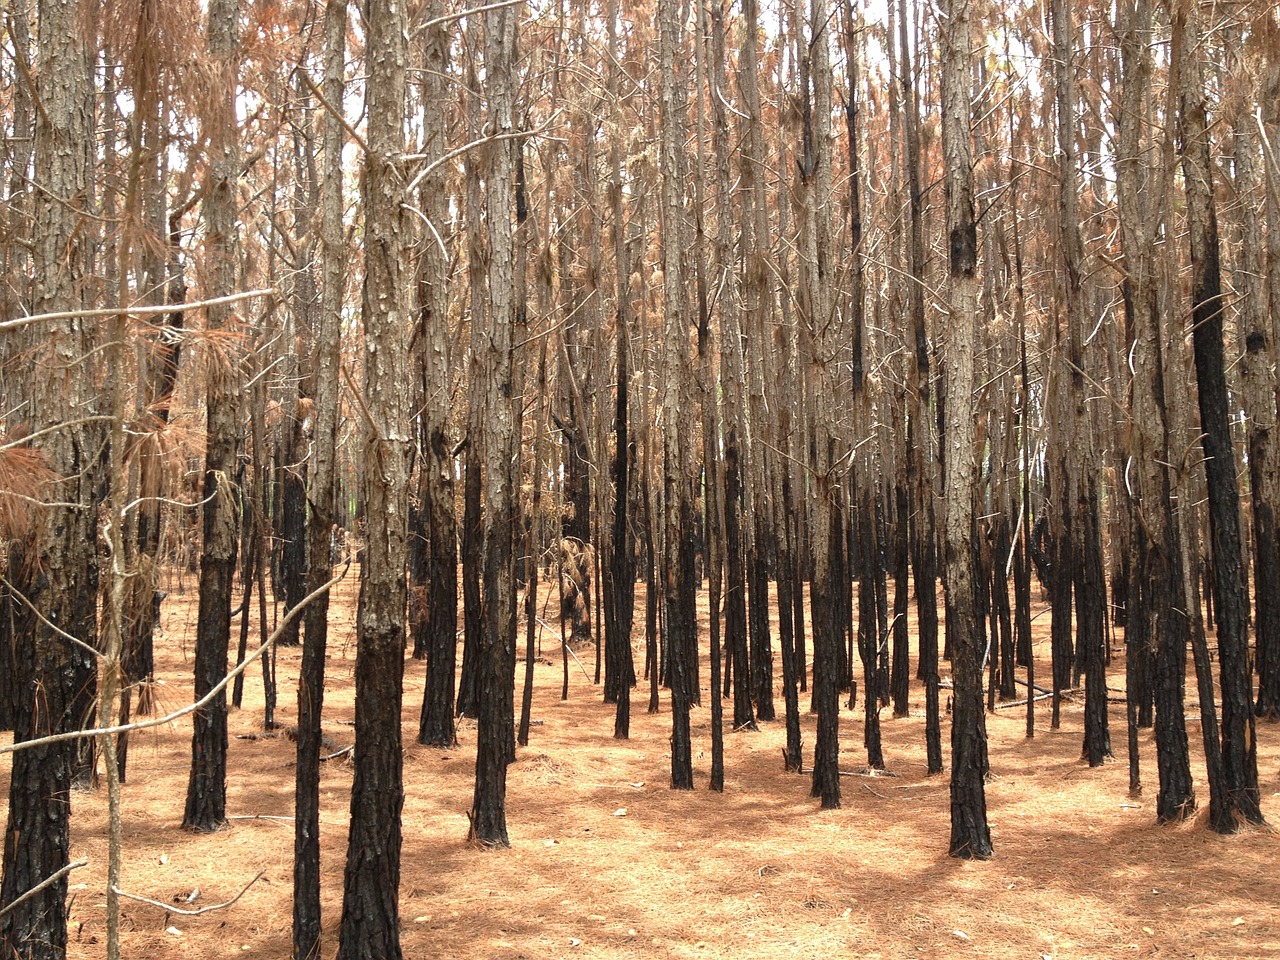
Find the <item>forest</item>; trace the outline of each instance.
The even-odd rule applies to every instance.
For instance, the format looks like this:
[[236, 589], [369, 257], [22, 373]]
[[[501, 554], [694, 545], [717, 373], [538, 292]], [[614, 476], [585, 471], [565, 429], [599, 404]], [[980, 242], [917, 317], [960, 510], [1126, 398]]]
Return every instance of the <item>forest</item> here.
[[[1180, 956], [1258, 956], [1280, 943], [1280, 924], [1247, 900], [1274, 851], [1280, 711], [1280, 9], [1267, 0], [737, 0], [8, 0], [0, 18], [0, 724], [0, 787], [7, 795], [0, 906], [0, 957], [336, 956], [695, 956], [709, 944], [732, 955], [1115, 955], [1130, 948]], [[1108, 872], [1177, 888], [1226, 927], [1128, 902], [1117, 888], [1090, 905], [1021, 899], [1063, 939], [1041, 944], [976, 906], [985, 880], [1081, 893]], [[794, 849], [814, 864], [796, 883], [842, 882], [793, 900], [822, 923], [754, 943], [753, 912], [798, 896], [782, 863]], [[511, 892], [541, 876], [557, 893], [519, 919], [471, 899], [475, 884]], [[613, 835], [634, 871], [623, 877], [607, 848], [580, 849], [581, 881], [538, 872], [574, 830], [579, 845]], [[741, 914], [679, 925], [704, 883]], [[1057, 872], [1026, 858], [1026, 832], [1053, 825]], [[961, 920], [928, 920], [930, 876], [951, 885]], [[877, 865], [876, 897], [844, 873], [831, 850]], [[564, 924], [555, 903], [597, 925], [619, 927], [607, 937]], [[1077, 921], [1102, 917], [1117, 943], [1090, 942]], [[192, 871], [156, 895], [183, 850]], [[714, 879], [750, 862], [744, 886]], [[605, 877], [599, 902], [572, 888]]]

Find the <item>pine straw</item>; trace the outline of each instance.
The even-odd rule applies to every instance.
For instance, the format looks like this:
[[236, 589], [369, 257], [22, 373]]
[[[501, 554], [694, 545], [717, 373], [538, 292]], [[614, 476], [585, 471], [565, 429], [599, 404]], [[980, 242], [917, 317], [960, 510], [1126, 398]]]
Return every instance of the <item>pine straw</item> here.
[[[1025, 741], [1021, 708], [988, 717], [994, 777], [987, 790], [997, 859], [982, 864], [949, 860], [947, 777], [926, 778], [920, 689], [913, 685], [912, 717], [883, 720], [885, 753], [895, 777], [844, 776], [842, 810], [821, 811], [809, 796], [809, 777], [782, 772], [782, 722], [726, 736], [726, 792], [718, 796], [706, 790], [710, 747], [706, 706], [693, 714], [697, 791], [669, 790], [669, 713], [646, 715], [647, 686], [635, 691], [631, 741], [612, 740], [612, 711], [575, 671], [569, 703], [559, 701], [560, 667], [539, 667], [531, 744], [510, 769], [507, 807], [513, 850], [484, 852], [465, 843], [474, 761], [474, 723], [460, 724], [461, 748], [443, 752], [413, 743], [423, 686], [423, 665], [407, 664], [404, 709], [406, 791], [401, 906], [404, 955], [466, 958], [929, 957], [1280, 957], [1280, 922], [1275, 913], [1274, 863], [1280, 848], [1272, 831], [1254, 829], [1226, 839], [1207, 832], [1203, 818], [1171, 829], [1154, 826], [1154, 747], [1149, 730], [1142, 733], [1144, 797], [1128, 798], [1122, 706], [1110, 710], [1117, 760], [1097, 771], [1079, 761], [1081, 705], [1066, 702], [1061, 731], [1048, 730], [1049, 704], [1038, 704], [1038, 737]], [[200, 905], [230, 898], [261, 868], [267, 874], [231, 909], [197, 918], [170, 917], [142, 904], [125, 904], [124, 955], [133, 958], [287, 957], [290, 951], [292, 823], [241, 818], [225, 833], [194, 837], [179, 830], [188, 763], [189, 726], [136, 735], [125, 796], [126, 890], [166, 901], [201, 888]], [[233, 739], [261, 728], [259, 673], [246, 690], [246, 708], [231, 715], [229, 814], [242, 817], [292, 815], [292, 743]], [[72, 910], [72, 958], [102, 956], [105, 796], [75, 795], [73, 856], [89, 857]], [[336, 951], [351, 766], [333, 761], [321, 769], [325, 957]], [[354, 581], [341, 585], [332, 640], [324, 731], [343, 744], [351, 741]], [[184, 599], [171, 592], [158, 663], [171, 702], [186, 694], [195, 603], [190, 590]], [[1275, 725], [1260, 726], [1264, 811], [1280, 823], [1280, 746]], [[863, 767], [860, 706], [842, 716], [842, 770]], [[281, 721], [290, 724], [300, 653], [280, 653]], [[814, 718], [804, 716], [806, 755], [811, 756]], [[1202, 802], [1208, 802], [1202, 764], [1195, 769]], [[1120, 660], [1112, 667], [1112, 687], [1123, 683]], [[1199, 739], [1198, 723], [1189, 724], [1193, 750]]]
[[0, 542], [28, 537], [33, 531], [38, 508], [57, 479], [57, 474], [48, 467], [41, 452], [24, 446], [10, 446], [11, 441], [8, 435], [0, 432]]

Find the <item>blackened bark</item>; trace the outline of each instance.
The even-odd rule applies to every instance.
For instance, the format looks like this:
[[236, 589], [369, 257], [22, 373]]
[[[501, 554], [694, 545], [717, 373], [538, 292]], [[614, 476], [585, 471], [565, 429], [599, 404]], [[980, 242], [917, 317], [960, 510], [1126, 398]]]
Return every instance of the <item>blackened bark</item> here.
[[1086, 690], [1084, 739], [1082, 754], [1091, 766], [1099, 766], [1112, 756], [1109, 727], [1106, 676], [1106, 636], [1102, 628], [1106, 597], [1105, 575], [1096, 477], [1090, 477], [1080, 479], [1088, 492], [1076, 517], [1085, 525], [1082, 538], [1083, 550], [1076, 590], [1079, 626], [1078, 640], [1084, 664]]
[[894, 596], [894, 619], [892, 623], [892, 667], [890, 675], [890, 691], [895, 718], [909, 715], [910, 667], [909, 633], [907, 618], [910, 600], [908, 571], [909, 566], [909, 496], [907, 488], [900, 482], [894, 488], [896, 513], [895, 534], [896, 543], [893, 560]]
[[608, 558], [604, 566], [606, 667], [605, 672], [605, 700], [615, 702], [615, 738], [624, 739], [629, 737], [630, 691], [637, 683], [630, 639], [634, 615], [635, 561], [628, 517], [628, 504], [630, 493], [630, 460], [632, 453], [628, 422], [629, 410], [629, 336], [620, 315], [617, 345], [617, 387], [615, 413], [614, 505]]
[[406, 639], [408, 499], [410, 433], [407, 396], [409, 332], [411, 325], [407, 256], [410, 237], [402, 198], [404, 171], [398, 159], [404, 148], [406, 29], [405, 9], [397, 4], [370, 4], [364, 20], [367, 31], [367, 138], [361, 191], [365, 214], [364, 278], [361, 309], [365, 338], [362, 385], [365, 540], [357, 614], [357, 652], [355, 672], [355, 770], [350, 799], [350, 819], [338, 955], [339, 960], [400, 960], [399, 895], [403, 794], [402, 685]]
[[452, 458], [449, 452], [443, 424], [432, 424], [429, 428], [430, 451], [422, 469], [436, 471], [437, 475], [428, 486], [429, 498], [425, 506], [432, 523], [429, 558], [426, 657], [426, 683], [419, 727], [418, 743], [450, 749], [457, 744], [455, 721], [454, 688], [456, 677], [457, 633], [458, 556], [451, 477]]
[[738, 460], [737, 443], [726, 447], [724, 455], [725, 517], [725, 647], [731, 659], [731, 667], [725, 679], [731, 681], [733, 696], [733, 729], [755, 728], [748, 630], [746, 580], [744, 567], [741, 522], [742, 483]]
[[478, 451], [469, 437], [464, 460], [464, 499], [462, 541], [462, 577], [464, 621], [462, 667], [457, 689], [456, 716], [477, 716], [478, 655], [481, 612], [480, 566], [481, 560], [481, 470]]
[[[342, 291], [346, 260], [343, 244], [342, 148], [344, 132], [338, 119], [326, 114], [322, 136], [324, 167], [320, 189], [322, 292], [313, 363], [315, 385], [312, 471], [309, 498], [307, 592], [321, 588], [332, 573], [332, 536], [337, 483], [334, 452], [337, 433]], [[297, 737], [293, 895], [293, 960], [310, 960], [319, 954], [322, 924], [320, 854], [320, 803], [319, 774], [329, 596], [326, 591], [313, 600], [305, 612], [305, 640], [298, 680]], [[324, 92], [329, 103], [343, 102], [347, 0], [328, 0], [325, 13]]]
[[979, 638], [973, 557], [974, 495], [976, 489], [975, 432], [973, 404], [975, 332], [978, 304], [976, 219], [974, 210], [970, 121], [971, 73], [974, 53], [970, 0], [947, 0], [942, 71], [943, 127], [949, 245], [949, 337], [946, 370], [947, 397], [945, 493], [945, 565], [949, 611], [946, 631], [953, 658], [954, 687], [952, 724], [951, 819], [950, 856], [967, 859], [986, 859], [993, 854], [987, 821], [984, 780], [987, 764]]
[[857, 514], [857, 525], [862, 545], [859, 551], [860, 567], [859, 571], [857, 636], [864, 681], [864, 744], [867, 750], [868, 766], [872, 769], [884, 769], [884, 762], [879, 717], [880, 700], [877, 661], [879, 642], [878, 621], [876, 609], [878, 599], [875, 584], [879, 564], [874, 531], [875, 521], [870, 493], [866, 489], [863, 478], [863, 490]]
[[1229, 821], [1239, 818], [1250, 823], [1265, 823], [1260, 804], [1248, 634], [1249, 608], [1242, 554], [1235, 458], [1230, 429], [1219, 243], [1204, 87], [1199, 66], [1199, 30], [1194, 11], [1179, 3], [1174, 20], [1175, 44], [1182, 43], [1178, 82], [1179, 94], [1178, 127], [1188, 207], [1188, 233], [1190, 246], [1193, 347], [1207, 485], [1222, 699], [1222, 747], [1228, 808], [1221, 817], [1210, 816], [1215, 829], [1236, 829]]
[[[72, 730], [81, 718], [73, 714], [77, 679], [70, 645], [46, 623], [62, 624], [77, 632], [93, 626], [85, 623], [85, 595], [91, 607], [96, 599], [94, 512], [85, 510], [94, 492], [87, 487], [94, 471], [88, 461], [91, 435], [71, 422], [92, 406], [91, 381], [82, 366], [93, 341], [79, 319], [65, 319], [42, 326], [46, 347], [29, 398], [32, 436], [54, 427], [35, 440], [47, 466], [57, 477], [55, 502], [37, 507], [34, 530], [11, 542], [9, 562], [14, 584], [44, 621], [10, 607], [9, 642], [15, 663], [14, 742]], [[42, 2], [38, 6], [38, 59], [33, 100], [39, 107], [34, 133], [35, 189], [32, 201], [33, 313], [74, 310], [84, 306], [82, 275], [90, 235], [80, 215], [87, 196], [86, 142], [93, 143], [91, 36], [78, 3]], [[34, 960], [61, 960], [67, 952], [67, 875], [19, 905], [13, 902], [68, 864], [72, 766], [77, 755], [74, 740], [21, 749], [12, 756], [0, 891], [0, 908], [14, 907], [0, 917], [0, 956]], [[81, 637], [94, 643], [96, 630]]]
[[[288, 437], [283, 452], [281, 491], [280, 546], [281, 579], [286, 607], [291, 608], [300, 602], [306, 594], [307, 552], [307, 515], [306, 492], [307, 483], [306, 442], [301, 419], [295, 414], [284, 427]], [[301, 630], [302, 618], [294, 618], [286, 627], [277, 642], [287, 646], [298, 645]]]
[[755, 536], [747, 555], [747, 573], [750, 616], [749, 620], [751, 684], [757, 719], [772, 722], [776, 717], [773, 694], [773, 670], [772, 639], [769, 621], [769, 587], [768, 564], [762, 547], [768, 526], [761, 520], [756, 525]]
[[[0, 906], [7, 906], [68, 863], [71, 773], [75, 753], [73, 741], [20, 750], [14, 754], [8, 798]], [[72, 728], [71, 705], [74, 691], [65, 642], [29, 617], [16, 617], [17, 672], [15, 677], [18, 698], [14, 738], [16, 743]], [[66, 954], [67, 939], [66, 876], [0, 917], [0, 950], [4, 955], [41, 960], [62, 960]], [[28, 569], [18, 582], [25, 596], [34, 600], [57, 600], [48, 593], [53, 585], [43, 573], [38, 575]], [[56, 603], [41, 604], [41, 610], [57, 619]]]
[[[236, 552], [236, 507], [231, 480], [236, 464], [237, 387], [230, 379], [235, 368], [211, 357], [207, 373], [208, 387], [202, 545], [193, 691], [198, 699], [206, 695], [226, 675], [232, 590]], [[235, 184], [240, 169], [235, 104], [238, 85], [236, 68], [238, 0], [213, 0], [208, 13], [209, 56], [221, 74], [211, 136], [212, 157], [205, 201], [208, 236], [205, 245], [216, 267], [215, 293], [231, 293], [237, 280], [233, 251], [236, 209]], [[193, 717], [192, 761], [183, 820], [183, 828], [202, 833], [226, 826], [226, 697], [223, 691]], [[222, 329], [232, 320], [230, 306], [210, 307], [207, 324], [210, 333]]]
[[[518, 521], [519, 402], [512, 359], [515, 328], [522, 323], [523, 306], [514, 281], [516, 253], [513, 226], [513, 155], [510, 143], [496, 142], [488, 146], [486, 196], [488, 243], [486, 254], [489, 300], [485, 329], [473, 332], [474, 373], [479, 374], [484, 414], [481, 457], [485, 495], [482, 615], [477, 653], [479, 658], [476, 776], [468, 839], [483, 846], [509, 846], [505, 813], [506, 767], [515, 757], [514, 700], [515, 643], [517, 630], [514, 551]], [[486, 11], [484, 22], [484, 87], [489, 103], [489, 123], [496, 132], [509, 138], [514, 130], [514, 114], [517, 13], [510, 7]]]
[[[631, 689], [637, 684], [631, 639], [633, 625], [636, 570], [634, 539], [630, 528], [631, 464], [634, 451], [630, 430], [630, 269], [622, 185], [622, 162], [619, 143], [613, 137], [609, 149], [611, 211], [614, 221], [614, 254], [617, 265], [616, 348], [616, 383], [614, 417], [615, 451], [612, 467], [614, 501], [607, 555], [603, 560], [606, 663], [604, 701], [616, 703], [614, 736], [620, 740], [629, 738]], [[617, 54], [618, 12], [616, 0], [611, 0], [606, 15], [611, 66], [608, 79], [612, 106], [619, 123], [622, 107], [620, 94], [621, 66]]]
[[999, 694], [1002, 701], [1016, 698], [1015, 663], [1016, 659], [1014, 634], [1009, 597], [1008, 572], [1006, 562], [1013, 551], [1012, 537], [1008, 514], [1002, 514], [995, 519], [996, 530], [993, 548], [992, 583], [993, 616], [999, 636], [998, 644], [992, 643], [993, 656], [998, 650], [999, 658]]
[[780, 612], [779, 621], [779, 632], [782, 663], [786, 737], [786, 745], [783, 752], [784, 770], [798, 772], [802, 770], [803, 759], [801, 731], [799, 714], [798, 675], [803, 672], [803, 663], [798, 665], [795, 649], [794, 624], [791, 613], [794, 605], [793, 596], [793, 579], [789, 572], [794, 563], [789, 546], [780, 542], [778, 546], [777, 562], [779, 573], [777, 581], [777, 601]]
[[[676, 544], [671, 545], [675, 562], [665, 584], [666, 644], [669, 650], [672, 712], [671, 761], [672, 789], [693, 789], [692, 750], [690, 715], [692, 676], [691, 659], [697, 655], [697, 635], [694, 611], [696, 592], [695, 546], [690, 538], [679, 538]], [[693, 512], [686, 500], [681, 506], [682, 530], [692, 529]]]
[[[811, 797], [821, 798], [822, 809], [835, 809], [841, 806], [841, 796], [838, 761], [839, 747], [839, 681], [841, 636], [835, 592], [841, 587], [834, 577], [815, 576], [810, 585], [814, 651], [813, 704], [818, 716]], [[817, 540], [830, 551], [824, 565], [831, 569], [839, 566], [839, 555], [843, 554], [840, 525], [836, 511], [830, 509], [828, 537]], [[819, 483], [818, 496], [830, 495]]]

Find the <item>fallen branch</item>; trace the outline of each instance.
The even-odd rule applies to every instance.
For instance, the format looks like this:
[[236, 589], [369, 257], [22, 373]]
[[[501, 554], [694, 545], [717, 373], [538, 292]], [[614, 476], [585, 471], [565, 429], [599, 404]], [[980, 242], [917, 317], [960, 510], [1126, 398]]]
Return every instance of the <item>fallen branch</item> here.
[[[1019, 706], [1025, 706], [1029, 700], [1025, 698], [1020, 700], [999, 702], [995, 706], [996, 710], [1011, 708]], [[1044, 692], [1036, 695], [1033, 699], [1037, 702], [1052, 698], [1052, 693]]]
[[60, 878], [74, 870], [89, 864], [86, 858], [67, 864], [32, 888], [19, 896], [6, 906], [0, 909], [0, 917], [3, 917], [25, 901], [33, 897], [51, 885], [57, 882]]
[[158, 907], [169, 913], [192, 917], [227, 908], [237, 902], [265, 873], [265, 869], [258, 872], [235, 897], [225, 902], [191, 910], [183, 909], [173, 905], [138, 895], [128, 893], [116, 887], [111, 888], [116, 895], [135, 901]]
[[229, 816], [225, 819], [232, 820], [266, 820], [271, 821], [294, 822], [296, 818], [287, 816], [255, 814], [256, 815], [239, 815]]

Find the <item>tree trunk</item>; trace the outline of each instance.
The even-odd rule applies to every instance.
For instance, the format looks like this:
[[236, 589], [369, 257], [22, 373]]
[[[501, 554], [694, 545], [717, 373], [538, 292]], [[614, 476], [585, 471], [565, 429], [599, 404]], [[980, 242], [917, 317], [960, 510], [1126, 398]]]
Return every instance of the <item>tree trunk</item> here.
[[974, 55], [969, 0], [947, 0], [944, 31], [942, 74], [943, 126], [949, 256], [948, 304], [950, 309], [946, 371], [948, 403], [945, 486], [945, 569], [950, 612], [946, 628], [953, 659], [954, 688], [952, 728], [951, 821], [950, 855], [966, 859], [987, 859], [992, 853], [985, 799], [986, 744], [982, 698], [981, 651], [979, 646], [973, 552], [975, 470], [973, 389], [974, 385], [975, 326], [978, 311], [977, 240], [972, 181], [972, 146], [970, 136], [970, 75]]
[[[346, 256], [342, 218], [343, 210], [341, 154], [344, 136], [340, 121], [326, 113], [322, 135], [324, 166], [320, 188], [322, 297], [315, 337], [313, 368], [314, 388], [312, 469], [309, 507], [307, 592], [319, 589], [331, 576], [332, 533], [336, 484], [335, 449], [337, 436], [341, 317]], [[308, 960], [318, 955], [321, 932], [320, 813], [319, 767], [329, 600], [327, 592], [313, 600], [305, 612], [305, 643], [299, 672], [295, 806], [293, 960]], [[325, 13], [324, 94], [329, 103], [343, 103], [347, 0], [328, 0]]]
[[[195, 697], [202, 698], [226, 675], [232, 589], [235, 565], [237, 512], [232, 480], [235, 474], [239, 396], [234, 367], [210, 355], [206, 366], [207, 414], [202, 548], [195, 658]], [[210, 140], [210, 169], [203, 209], [207, 228], [205, 247], [212, 264], [215, 297], [233, 293], [238, 278], [234, 242], [237, 202], [236, 185], [240, 172], [239, 141], [236, 116], [239, 0], [213, 0], [209, 6], [207, 39], [209, 58], [217, 73], [208, 124]], [[182, 828], [198, 832], [216, 831], [226, 826], [227, 705], [224, 691], [193, 716], [192, 761]], [[226, 330], [234, 320], [231, 305], [208, 307], [207, 330], [214, 334]]]
[[[507, 764], [514, 758], [514, 681], [516, 614], [514, 551], [517, 522], [518, 390], [513, 389], [512, 355], [517, 314], [513, 268], [512, 144], [504, 140], [488, 145], [487, 184], [488, 245], [487, 250], [489, 310], [476, 369], [482, 372], [484, 415], [482, 442], [483, 484], [485, 493], [482, 615], [479, 641], [478, 710], [476, 776], [469, 839], [484, 846], [509, 846], [505, 809]], [[485, 13], [485, 85], [490, 109], [489, 124], [495, 134], [510, 136], [514, 128], [517, 12], [508, 6]]]
[[[10, 547], [10, 572], [17, 574], [16, 585], [47, 621], [42, 623], [13, 608], [10, 624], [16, 671], [15, 743], [73, 729], [78, 719], [72, 714], [76, 680], [71, 648], [47, 623], [67, 624], [89, 642], [78, 605], [80, 596], [97, 597], [92, 579], [95, 539], [76, 503], [91, 495], [77, 475], [88, 468], [88, 436], [72, 423], [93, 398], [85, 393], [92, 383], [81, 366], [91, 342], [81, 319], [65, 319], [41, 325], [46, 353], [30, 393], [30, 432], [55, 427], [36, 442], [46, 467], [58, 478], [53, 499], [61, 502], [36, 508], [36, 530]], [[35, 287], [31, 310], [36, 313], [71, 310], [84, 306], [84, 220], [87, 180], [83, 145], [93, 139], [91, 32], [84, 5], [63, 0], [43, 0], [38, 6], [39, 57], [34, 101], [40, 104], [34, 132], [33, 248], [31, 258]], [[14, 901], [68, 864], [72, 764], [76, 755], [74, 740], [16, 751], [12, 758], [0, 893], [0, 954], [34, 960], [60, 960], [67, 951], [67, 875], [15, 906]]]
[[[429, 536], [427, 566], [426, 681], [417, 742], [450, 749], [457, 743], [454, 714], [457, 646], [458, 556], [454, 498], [454, 460], [448, 435], [450, 392], [449, 257], [446, 249], [432, 237], [425, 237], [419, 268], [419, 338], [418, 365], [423, 391], [422, 431], [424, 438], [420, 468]], [[429, 27], [424, 34], [422, 89], [425, 163], [435, 162], [447, 149], [447, 114], [442, 105], [448, 93], [449, 45], [447, 23]], [[426, 177], [419, 193], [419, 205], [433, 224], [444, 223], [448, 215], [448, 196], [443, 169]], [[444, 0], [432, 0], [427, 13], [433, 21], [445, 13]]]
[[367, 140], [363, 176], [365, 276], [361, 308], [365, 339], [362, 387], [365, 541], [358, 606], [355, 723], [356, 751], [338, 957], [342, 960], [399, 960], [399, 892], [403, 794], [401, 716], [405, 637], [409, 427], [406, 391], [410, 302], [407, 272], [409, 235], [403, 203], [405, 96], [405, 13], [401, 5], [371, 3], [364, 19], [367, 32]]
[[1241, 562], [1239, 499], [1229, 417], [1218, 235], [1204, 86], [1199, 61], [1200, 33], [1195, 11], [1187, 0], [1177, 3], [1173, 24], [1177, 71], [1178, 103], [1177, 119], [1187, 203], [1187, 223], [1190, 247], [1193, 347], [1207, 485], [1222, 698], [1222, 741], [1227, 809], [1210, 813], [1213, 828], [1232, 833], [1240, 821], [1264, 823], [1260, 805], [1248, 635], [1248, 599]]

